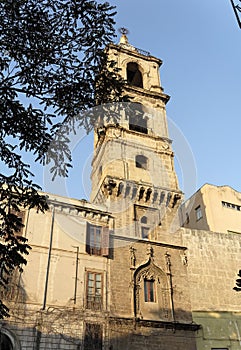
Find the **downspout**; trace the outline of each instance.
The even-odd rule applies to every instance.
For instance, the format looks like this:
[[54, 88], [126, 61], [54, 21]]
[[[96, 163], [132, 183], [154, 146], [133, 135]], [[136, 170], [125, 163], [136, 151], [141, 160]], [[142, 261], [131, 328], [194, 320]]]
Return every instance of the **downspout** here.
[[172, 282], [171, 265], [170, 254], [167, 252], [166, 251], [165, 258], [166, 256], [167, 273], [167, 274], [169, 278], [170, 297], [171, 309], [171, 316], [174, 323], [176, 321], [175, 318], [174, 304], [173, 295], [173, 286]]
[[52, 212], [51, 226], [50, 235], [50, 240], [49, 247], [48, 258], [46, 274], [45, 287], [44, 294], [44, 298], [43, 303], [42, 310], [45, 310], [46, 306], [47, 295], [48, 287], [49, 273], [51, 260], [52, 246], [53, 237], [54, 219], [54, 214], [55, 214], [54, 210], [54, 206], [53, 205]]
[[74, 300], [74, 304], [76, 304], [77, 294], [77, 288], [78, 276], [78, 272], [79, 256], [79, 248], [78, 246], [74, 246], [74, 249], [75, 247], [77, 251], [76, 252], [76, 264], [75, 279], [74, 297], [73, 300]]

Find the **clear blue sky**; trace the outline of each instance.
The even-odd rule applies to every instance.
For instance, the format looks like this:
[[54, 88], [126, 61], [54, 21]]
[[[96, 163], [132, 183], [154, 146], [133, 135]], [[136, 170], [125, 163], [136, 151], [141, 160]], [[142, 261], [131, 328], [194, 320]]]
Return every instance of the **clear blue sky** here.
[[[170, 133], [173, 140], [173, 147], [178, 159], [177, 166], [181, 189], [189, 196], [206, 182], [217, 185], [229, 185], [241, 192], [240, 160], [241, 148], [241, 104], [241, 31], [238, 26], [229, 0], [204, 0], [200, 1], [186, 0], [148, 0], [111, 0], [110, 3], [117, 6], [116, 28], [125, 26], [130, 30], [129, 41], [133, 46], [152, 52], [150, 53], [164, 61], [160, 72], [163, 89], [171, 98], [167, 106], [167, 116], [177, 126], [170, 128]], [[89, 191], [88, 172], [88, 165], [84, 171], [74, 167], [66, 183], [68, 196], [80, 198], [87, 197]], [[188, 171], [187, 164], [179, 164], [190, 156], [175, 138], [176, 130], [183, 134], [188, 143], [196, 165], [196, 178], [188, 178]], [[74, 158], [77, 164], [90, 164], [92, 153], [91, 145], [92, 137], [86, 137], [80, 144], [80, 148], [75, 150]], [[46, 190], [53, 192], [59, 192], [57, 188], [47, 186]], [[194, 167], [192, 158], [190, 167]]]

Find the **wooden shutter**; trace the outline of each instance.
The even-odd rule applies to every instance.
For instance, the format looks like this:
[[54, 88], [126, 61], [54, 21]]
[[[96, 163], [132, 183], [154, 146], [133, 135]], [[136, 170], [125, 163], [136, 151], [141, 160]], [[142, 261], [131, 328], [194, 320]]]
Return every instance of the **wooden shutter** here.
[[102, 230], [102, 256], [108, 256], [109, 254], [109, 228], [107, 227], [103, 227]]
[[90, 225], [91, 224], [87, 223], [86, 228], [86, 252], [90, 254]]

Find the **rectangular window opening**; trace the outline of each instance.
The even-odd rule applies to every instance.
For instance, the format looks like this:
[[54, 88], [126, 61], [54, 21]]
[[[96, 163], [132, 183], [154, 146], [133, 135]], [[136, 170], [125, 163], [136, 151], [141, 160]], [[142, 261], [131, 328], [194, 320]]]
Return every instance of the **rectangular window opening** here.
[[129, 126], [129, 130], [131, 130], [139, 132], [144, 134], [148, 134], [148, 129], [145, 127], [139, 125], [131, 124], [130, 122]]
[[103, 329], [102, 331], [102, 326], [101, 324], [93, 323], [86, 323], [85, 326], [84, 345], [84, 350], [102, 350], [102, 344], [103, 342], [102, 337]]
[[145, 279], [144, 282], [144, 292], [145, 302], [155, 302], [155, 282], [156, 281], [152, 280]]
[[233, 209], [239, 211], [241, 210], [241, 206], [236, 204], [231, 203], [223, 201], [222, 200], [222, 205], [223, 207]]
[[200, 206], [199, 206], [195, 209], [196, 215], [196, 219], [197, 221], [201, 219], [202, 217], [202, 211]]
[[143, 238], [147, 239], [148, 237], [149, 231], [149, 227], [142, 226], [141, 229], [141, 234], [142, 238]]
[[92, 255], [99, 255], [106, 256], [106, 258], [109, 254], [109, 231], [108, 227], [105, 227], [93, 225], [88, 223], [87, 226], [86, 248], [86, 252]]
[[93, 272], [87, 272], [87, 288], [86, 307], [87, 309], [96, 310], [101, 310], [102, 308], [102, 291], [103, 287], [102, 283], [103, 277], [101, 273]]

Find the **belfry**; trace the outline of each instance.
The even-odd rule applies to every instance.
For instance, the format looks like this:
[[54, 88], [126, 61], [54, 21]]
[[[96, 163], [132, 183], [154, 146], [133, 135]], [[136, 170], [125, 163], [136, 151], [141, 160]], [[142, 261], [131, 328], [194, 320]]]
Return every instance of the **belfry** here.
[[[136, 48], [129, 44], [127, 37], [124, 31], [118, 45], [110, 44], [107, 50], [109, 59], [115, 62], [120, 71], [120, 75], [127, 81], [124, 94], [128, 96], [130, 102], [121, 104], [117, 121], [112, 118], [103, 118], [95, 130], [94, 153], [92, 165], [92, 189], [91, 202], [107, 205], [108, 210], [115, 213], [116, 227], [121, 235], [129, 235], [135, 237], [157, 239], [162, 231], [169, 229], [173, 224], [177, 208], [183, 193], [179, 190], [174, 165], [174, 156], [169, 138], [166, 114], [166, 104], [170, 97], [164, 93], [161, 85], [159, 71], [162, 61], [152, 56], [148, 52]], [[110, 110], [116, 108], [116, 106], [109, 106]]]

